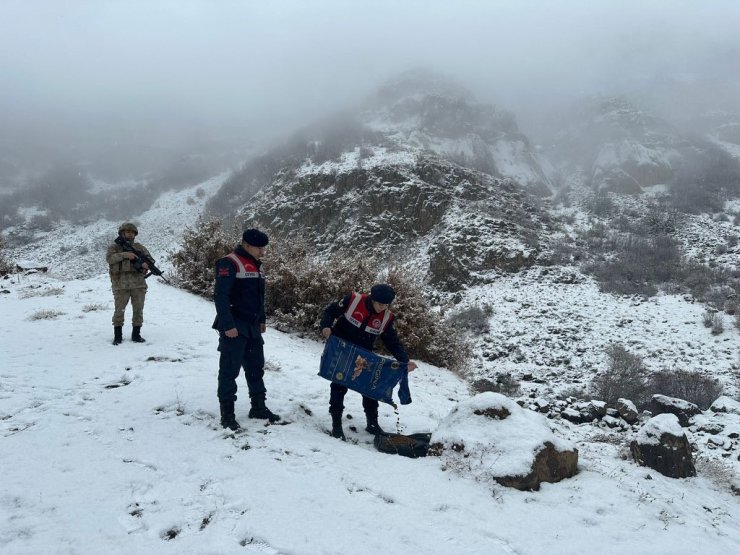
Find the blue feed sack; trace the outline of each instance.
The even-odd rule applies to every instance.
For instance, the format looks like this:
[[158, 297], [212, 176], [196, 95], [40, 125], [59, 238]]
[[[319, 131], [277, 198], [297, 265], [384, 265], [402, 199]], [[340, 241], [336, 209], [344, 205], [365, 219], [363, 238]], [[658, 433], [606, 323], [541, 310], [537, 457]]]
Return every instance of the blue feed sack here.
[[[395, 407], [392, 397], [393, 389], [407, 374], [407, 363], [402, 363], [394, 359], [377, 355], [352, 343], [331, 335], [328, 339], [321, 360], [321, 367], [318, 375], [326, 379], [344, 386], [363, 395], [391, 405]], [[404, 405], [404, 394], [398, 391]]]

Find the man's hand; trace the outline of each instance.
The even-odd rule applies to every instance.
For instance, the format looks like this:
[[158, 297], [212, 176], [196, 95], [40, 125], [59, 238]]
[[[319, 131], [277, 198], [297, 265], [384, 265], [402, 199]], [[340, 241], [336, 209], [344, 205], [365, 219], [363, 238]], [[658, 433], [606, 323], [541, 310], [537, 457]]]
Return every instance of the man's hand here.
[[412, 361], [409, 361], [407, 366], [407, 370], [410, 372], [414, 370], [418, 367], [416, 363]]
[[235, 338], [238, 336], [238, 332], [237, 328], [232, 328], [230, 329], [225, 331], [224, 333], [226, 337], [231, 338]]
[[326, 338], [328, 339], [332, 334], [331, 328], [327, 327], [321, 330], [322, 335]]
[[129, 259], [130, 260], [135, 260], [137, 257], [134, 253], [126, 251], [122, 253], [124, 257]]
[[263, 335], [266, 331], [266, 324], [264, 323], [260, 323], [260, 331]]
[[150, 270], [149, 269], [149, 267], [147, 263], [145, 262], [142, 263], [142, 268], [146, 271]]

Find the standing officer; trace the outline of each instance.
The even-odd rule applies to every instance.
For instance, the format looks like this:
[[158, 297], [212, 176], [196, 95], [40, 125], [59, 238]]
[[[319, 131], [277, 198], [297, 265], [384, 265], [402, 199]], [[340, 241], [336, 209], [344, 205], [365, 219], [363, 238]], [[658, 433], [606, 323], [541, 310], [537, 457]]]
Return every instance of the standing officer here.
[[[114, 299], [114, 313], [112, 321], [114, 328], [113, 346], [122, 343], [122, 331], [125, 309], [130, 299], [133, 308], [131, 340], [142, 344], [145, 340], [140, 334], [143, 321], [143, 310], [147, 288], [146, 279], [146, 274], [149, 269], [148, 263], [142, 262], [138, 269], [134, 263], [138, 258], [136, 254], [124, 250], [118, 240], [109, 246], [106, 255]], [[133, 223], [127, 222], [121, 225], [118, 230], [119, 236], [131, 244], [135, 249], [148, 256], [149, 252], [144, 246], [137, 242], [133, 242], [138, 233], [137, 227]]]
[[240, 369], [244, 368], [251, 404], [249, 418], [265, 419], [272, 423], [281, 419], [266, 407], [266, 390], [263, 379], [264, 373], [264, 359], [262, 334], [266, 331], [265, 316], [265, 279], [261, 269], [262, 261], [268, 241], [268, 236], [257, 229], [248, 229], [243, 234], [241, 244], [232, 252], [216, 262], [214, 297], [217, 315], [212, 328], [219, 330], [219, 348], [220, 353], [217, 395], [219, 399], [222, 427], [236, 430], [241, 427], [235, 418], [236, 382]]

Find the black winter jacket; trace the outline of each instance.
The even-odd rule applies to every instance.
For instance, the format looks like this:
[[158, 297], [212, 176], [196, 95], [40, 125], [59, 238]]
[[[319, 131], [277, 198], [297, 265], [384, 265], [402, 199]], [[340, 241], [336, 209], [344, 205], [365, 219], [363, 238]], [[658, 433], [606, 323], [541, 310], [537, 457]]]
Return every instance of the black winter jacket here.
[[[320, 329], [331, 328], [334, 335], [368, 350], [373, 351], [376, 336], [364, 330], [371, 316], [375, 314], [369, 295], [365, 301], [369, 315], [360, 327], [356, 327], [348, 321], [344, 314], [351, 301], [351, 295], [347, 295], [340, 301], [331, 303], [324, 309], [320, 322]], [[379, 335], [388, 350], [399, 362], [409, 362], [409, 357], [399, 338], [394, 325], [394, 318], [391, 318], [384, 332]]]
[[[247, 277], [237, 278], [238, 268], [234, 261], [228, 257], [224, 257], [218, 260], [215, 265], [215, 276], [214, 299], [217, 313], [213, 328], [222, 332], [236, 327], [240, 334], [252, 338], [261, 338], [260, 325], [265, 323], [265, 278], [260, 268], [263, 263], [253, 257], [240, 245], [235, 248], [234, 253], [246, 261], [247, 271]], [[257, 270], [252, 272], [248, 270]]]

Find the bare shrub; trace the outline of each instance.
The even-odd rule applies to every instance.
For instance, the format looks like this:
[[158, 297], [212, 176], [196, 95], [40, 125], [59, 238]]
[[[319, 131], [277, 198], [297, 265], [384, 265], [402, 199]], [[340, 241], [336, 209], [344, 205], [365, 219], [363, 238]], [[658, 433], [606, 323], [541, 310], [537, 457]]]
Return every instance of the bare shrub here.
[[493, 308], [485, 303], [482, 307], [475, 306], [463, 309], [453, 313], [447, 317], [447, 322], [450, 327], [459, 329], [479, 335], [487, 333], [490, 328], [489, 319], [493, 312]]
[[4, 275], [10, 273], [13, 269], [13, 265], [7, 256], [5, 240], [0, 236], [0, 275]]
[[63, 295], [65, 291], [63, 288], [55, 287], [51, 287], [43, 289], [41, 288], [28, 289], [23, 291], [19, 293], [19, 299], [25, 299], [35, 297], [45, 297]]
[[444, 366], [460, 374], [464, 374], [468, 363], [472, 355], [472, 348], [459, 330], [449, 328], [440, 313], [442, 308], [432, 306], [424, 293], [423, 282], [398, 266], [388, 270], [387, 281], [397, 291], [397, 299], [394, 303], [394, 311], [397, 311], [397, 327], [399, 334], [411, 357], [421, 359], [438, 366]]
[[172, 253], [172, 261], [175, 273], [174, 278], [176, 284], [182, 288], [207, 298], [212, 298], [214, 282], [214, 269], [216, 261], [230, 252], [240, 240], [241, 231], [235, 227], [230, 234], [223, 229], [221, 220], [213, 219], [200, 219], [194, 227], [185, 229], [178, 250]]
[[583, 207], [586, 211], [598, 216], [603, 217], [616, 215], [617, 209], [610, 195], [606, 192], [601, 191], [584, 200]]
[[27, 318], [29, 321], [46, 320], [56, 319], [59, 316], [64, 315], [64, 313], [60, 311], [47, 309], [37, 311], [32, 314]]
[[520, 382], [509, 372], [497, 373], [493, 380], [489, 379], [479, 379], [474, 381], [471, 385], [472, 389], [477, 393], [490, 392], [500, 393], [509, 397], [516, 397], [521, 391]]
[[719, 380], [698, 373], [680, 369], [672, 370], [664, 369], [652, 374], [648, 380], [648, 387], [652, 395], [659, 394], [682, 399], [694, 403], [703, 410], [707, 410], [716, 399], [722, 395], [723, 388]]
[[410, 356], [461, 372], [471, 354], [471, 349], [457, 329], [451, 331], [423, 293], [423, 284], [399, 268], [391, 268], [383, 275], [377, 271], [383, 265], [369, 258], [357, 261], [355, 257], [339, 254], [327, 260], [318, 258], [307, 243], [275, 240], [275, 245], [264, 258], [270, 282], [267, 292], [266, 312], [278, 325], [292, 331], [315, 332], [322, 312], [329, 303], [355, 291], [368, 291], [374, 282], [385, 281], [396, 290], [397, 296], [393, 308], [396, 318], [396, 328]]
[[89, 312], [105, 310], [107, 309], [107, 305], [97, 303], [99, 304], [88, 304], [83, 306], [82, 311], [86, 313]]
[[266, 310], [274, 319], [277, 324], [288, 329], [304, 331], [316, 331], [322, 310], [331, 302], [354, 291], [367, 291], [375, 281], [378, 265], [372, 260], [363, 258], [358, 261], [352, 256], [337, 256], [329, 261], [319, 259], [314, 255], [312, 247], [305, 241], [283, 241], [278, 238], [272, 241], [264, 260], [269, 280], [267, 291]]
[[619, 294], [640, 294], [650, 297], [658, 292], [658, 286], [681, 281], [686, 273], [684, 264], [677, 242], [667, 235], [657, 235], [653, 237], [639, 237], [630, 234], [622, 237], [611, 236], [602, 240], [600, 246], [610, 254], [587, 265], [587, 269], [599, 280], [601, 291]]
[[614, 407], [619, 398], [631, 399], [638, 407], [644, 406], [650, 398], [647, 383], [648, 372], [640, 356], [628, 352], [623, 345], [616, 343], [606, 347], [607, 363], [606, 371], [598, 375], [593, 379], [591, 384], [593, 397], [604, 401], [610, 406]]
[[[321, 312], [329, 303], [355, 291], [368, 291], [374, 282], [384, 281], [392, 285], [397, 293], [394, 309], [398, 332], [411, 357], [462, 372], [471, 354], [471, 349], [458, 330], [449, 330], [438, 308], [433, 307], [423, 293], [423, 284], [400, 269], [392, 268], [381, 274], [382, 264], [369, 258], [357, 260], [356, 256], [339, 253], [331, 259], [321, 259], [307, 242], [282, 240], [279, 236], [273, 235], [264, 259], [265, 269], [269, 282], [266, 299], [266, 313], [276, 327], [291, 331], [316, 333]], [[212, 297], [214, 279], [213, 270], [216, 260], [231, 251], [235, 242], [232, 238], [241, 234], [236, 230], [230, 234], [225, 233], [219, 220], [212, 219], [199, 222], [194, 228], [186, 229], [179, 250], [172, 255], [178, 286], [208, 298]]]
[[707, 310], [703, 315], [702, 321], [704, 326], [711, 329], [711, 333], [714, 335], [720, 335], [724, 330], [724, 324], [723, 319], [721, 314], [715, 311]]

